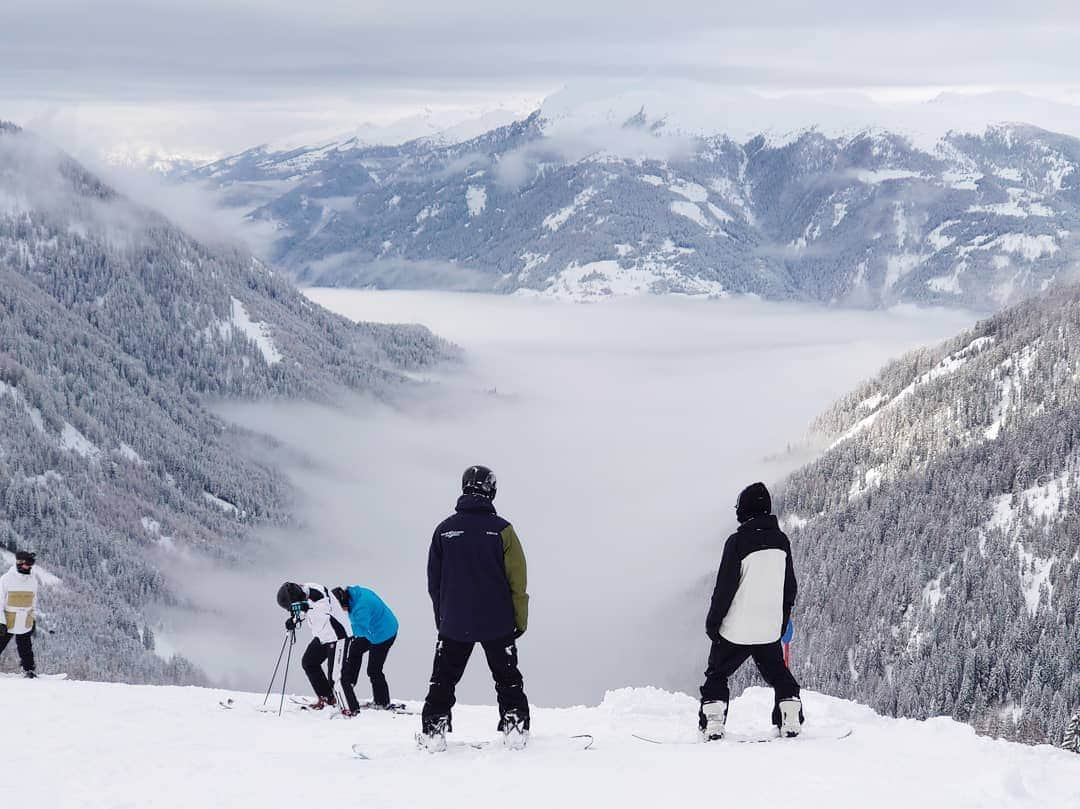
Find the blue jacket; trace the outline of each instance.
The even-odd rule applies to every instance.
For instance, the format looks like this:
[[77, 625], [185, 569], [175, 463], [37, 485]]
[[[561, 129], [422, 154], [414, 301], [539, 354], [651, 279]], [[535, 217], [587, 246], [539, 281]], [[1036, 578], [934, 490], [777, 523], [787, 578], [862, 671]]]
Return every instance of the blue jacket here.
[[349, 594], [350, 604], [349, 614], [354, 635], [365, 638], [373, 645], [381, 644], [397, 635], [399, 626], [396, 616], [379, 596], [370, 589], [354, 585], [347, 588]]
[[491, 501], [478, 495], [462, 495], [458, 500], [455, 512], [435, 529], [430, 546], [428, 564], [428, 589], [433, 604], [436, 627], [441, 636], [464, 642], [502, 640], [527, 629], [528, 602], [525, 559], [520, 542], [511, 524], [497, 514]]

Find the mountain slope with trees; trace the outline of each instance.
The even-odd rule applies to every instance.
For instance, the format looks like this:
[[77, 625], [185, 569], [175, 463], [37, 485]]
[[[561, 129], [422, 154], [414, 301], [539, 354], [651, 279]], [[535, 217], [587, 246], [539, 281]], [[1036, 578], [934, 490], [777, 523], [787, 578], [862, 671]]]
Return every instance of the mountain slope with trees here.
[[1059, 743], [1080, 699], [1080, 422], [1080, 286], [1062, 286], [1002, 312], [937, 348], [916, 351], [893, 363], [817, 419], [814, 436], [829, 446], [819, 459], [789, 477], [776, 504], [793, 541], [801, 581], [797, 612], [799, 673], [807, 686], [866, 702], [886, 713], [917, 717], [949, 714], [982, 730], [1028, 740]]
[[41, 658], [51, 667], [92, 678], [180, 682], [200, 677], [186, 662], [156, 647], [150, 614], [155, 606], [177, 603], [179, 597], [161, 571], [173, 561], [197, 556], [228, 561], [240, 558], [253, 525], [290, 520], [291, 493], [283, 477], [257, 458], [260, 439], [220, 420], [207, 407], [222, 397], [296, 397], [332, 403], [356, 391], [390, 400], [412, 384], [402, 372], [452, 358], [456, 350], [421, 327], [356, 325], [303, 299], [290, 283], [241, 250], [200, 244], [157, 215], [126, 200], [66, 156], [10, 125], [0, 125], [0, 542], [2, 563], [17, 547], [34, 549], [49, 580], [39, 614]]

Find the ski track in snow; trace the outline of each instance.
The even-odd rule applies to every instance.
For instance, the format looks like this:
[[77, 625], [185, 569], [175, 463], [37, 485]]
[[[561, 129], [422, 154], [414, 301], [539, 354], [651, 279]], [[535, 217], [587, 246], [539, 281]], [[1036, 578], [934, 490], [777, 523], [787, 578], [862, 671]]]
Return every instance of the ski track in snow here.
[[[21, 806], [30, 790], [34, 805], [60, 809], [188, 809], [195, 806], [241, 809], [310, 804], [313, 792], [330, 804], [391, 809], [416, 806], [515, 809], [592, 806], [636, 807], [679, 806], [797, 806], [801, 809], [911, 809], [915, 807], [1042, 809], [1074, 806], [1080, 787], [1080, 756], [1048, 747], [1032, 747], [977, 737], [971, 728], [944, 717], [924, 722], [883, 718], [854, 703], [804, 691], [808, 720], [819, 728], [853, 728], [852, 738], [780, 741], [770, 744], [644, 744], [631, 733], [679, 741], [695, 740], [696, 701], [688, 696], [645, 687], [609, 692], [601, 706], [533, 710], [535, 748], [522, 751], [458, 748], [440, 755], [415, 750], [416, 717], [366, 713], [351, 721], [311, 712], [289, 711], [280, 717], [255, 711], [263, 696], [209, 689], [1, 679], [0, 704], [5, 728], [19, 727], [18, 739], [6, 739], [5, 778], [0, 783], [0, 806]], [[740, 734], [767, 729], [771, 691], [754, 687], [732, 702], [729, 729]], [[495, 708], [458, 705], [453, 740], [480, 741], [494, 738]], [[578, 733], [595, 735], [593, 750], [577, 751], [541, 740]], [[353, 756], [351, 745], [358, 744], [373, 758], [365, 761]], [[217, 701], [233, 697], [235, 709], [222, 710]]]

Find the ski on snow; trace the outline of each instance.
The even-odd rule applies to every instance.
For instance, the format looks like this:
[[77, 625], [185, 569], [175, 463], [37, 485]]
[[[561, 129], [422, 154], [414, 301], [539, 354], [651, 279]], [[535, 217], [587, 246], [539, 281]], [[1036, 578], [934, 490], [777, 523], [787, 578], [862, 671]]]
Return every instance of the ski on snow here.
[[53, 680], [64, 680], [68, 677], [67, 673], [51, 673], [47, 674], [41, 673], [36, 673], [34, 678], [27, 678], [23, 673], [17, 672], [0, 673], [0, 677], [11, 679], [30, 679]]
[[[370, 701], [359, 703], [358, 709], [366, 711], [384, 711], [392, 714], [401, 715], [419, 715], [417, 711], [410, 710], [404, 703], [392, 703], [387, 707], [381, 707]], [[300, 697], [289, 697], [289, 701], [299, 706], [301, 710], [314, 710], [313, 706], [316, 704], [314, 701]], [[323, 710], [328, 710], [331, 717], [343, 715], [335, 706], [326, 706]]]
[[[843, 729], [832, 731], [813, 729], [805, 729], [797, 737], [785, 738], [781, 737], [772, 732], [765, 734], [744, 734], [729, 732], [721, 739], [709, 743], [714, 744], [718, 742], [743, 743], [792, 742], [822, 740], [838, 740], [847, 738], [853, 734], [853, 729]], [[669, 739], [659, 739], [634, 733], [632, 737], [644, 742], [660, 745], [689, 745], [706, 744], [705, 740], [701, 738], [691, 739], [687, 738]]]

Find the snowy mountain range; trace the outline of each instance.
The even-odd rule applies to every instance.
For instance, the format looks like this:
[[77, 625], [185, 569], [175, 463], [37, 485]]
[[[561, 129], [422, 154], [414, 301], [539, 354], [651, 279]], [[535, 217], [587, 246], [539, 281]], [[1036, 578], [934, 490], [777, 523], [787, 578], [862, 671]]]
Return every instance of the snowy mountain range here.
[[262, 146], [183, 174], [183, 180], [208, 184], [252, 220], [274, 228], [269, 258], [306, 284], [514, 291], [578, 299], [637, 293], [754, 294], [769, 298], [880, 307], [906, 301], [995, 310], [1071, 275], [1080, 247], [1076, 237], [1080, 203], [1080, 140], [1027, 125], [1000, 123], [973, 134], [957, 131], [931, 137], [878, 128], [828, 132], [812, 128], [736, 136], [680, 125], [643, 107], [619, 121], [579, 104], [567, 110], [549, 102], [533, 115], [467, 140], [419, 139], [396, 146], [369, 146], [354, 138], [280, 151]]
[[16, 548], [32, 548], [51, 577], [39, 612], [41, 656], [79, 676], [180, 682], [199, 677], [184, 661], [155, 645], [152, 614], [155, 606], [177, 603], [179, 596], [162, 569], [176, 570], [199, 558], [238, 558], [253, 525], [289, 520], [291, 492], [283, 477], [258, 459], [259, 440], [214, 416], [206, 407], [210, 397], [300, 397], [330, 402], [354, 390], [389, 399], [411, 384], [402, 371], [451, 357], [453, 349], [421, 327], [355, 325], [303, 299], [288, 281], [242, 251], [198, 243], [158, 215], [123, 198], [74, 161], [13, 126], [0, 124], [0, 545], [4, 562]]
[[1072, 284], [1005, 310], [937, 348], [917, 351], [893, 363], [816, 420], [814, 438], [826, 451], [786, 481], [776, 505], [792, 537], [801, 584], [796, 617], [801, 675], [808, 686], [863, 701], [886, 713], [920, 718], [946, 713], [984, 730], [1034, 741], [1059, 741], [1069, 717], [1080, 708], [1080, 520], [1076, 507], [1080, 489], [1080, 286]]

